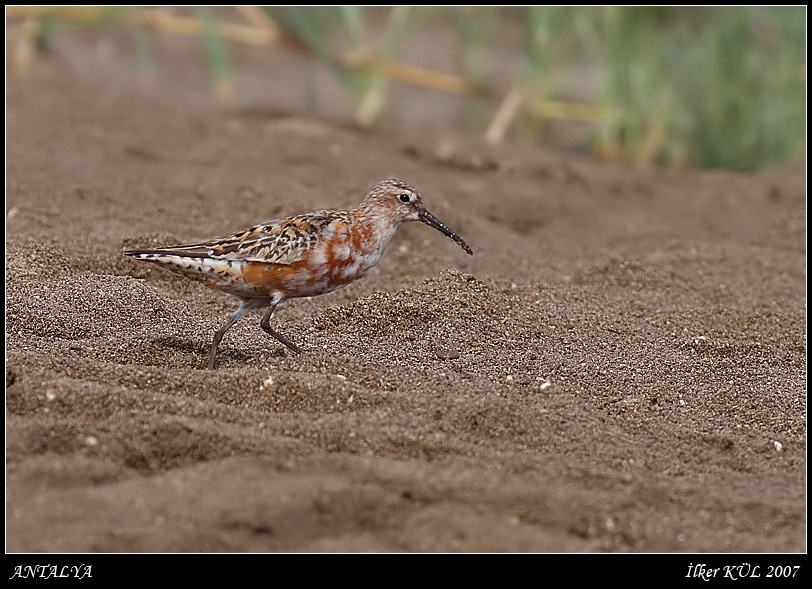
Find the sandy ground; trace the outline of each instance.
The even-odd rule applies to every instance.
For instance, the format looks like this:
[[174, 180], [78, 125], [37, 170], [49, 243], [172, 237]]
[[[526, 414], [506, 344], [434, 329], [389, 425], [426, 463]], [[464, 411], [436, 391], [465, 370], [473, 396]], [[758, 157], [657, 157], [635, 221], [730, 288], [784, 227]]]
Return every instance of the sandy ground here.
[[[475, 142], [438, 142], [395, 132], [361, 133], [346, 125], [288, 115], [271, 105], [220, 108], [200, 93], [145, 91], [58, 52], [24, 77], [7, 77], [6, 292], [6, 550], [14, 552], [526, 551], [539, 552], [806, 552], [806, 201], [804, 164], [748, 175], [717, 172], [642, 170], [597, 163], [564, 152], [483, 148]], [[122, 255], [122, 250], [218, 237], [265, 220], [320, 208], [353, 207], [377, 181], [396, 175], [420, 189], [426, 206], [469, 241], [474, 257], [422, 223], [403, 227], [375, 271], [333, 295], [290, 301], [278, 309], [273, 324], [308, 351], [297, 357], [266, 334], [253, 314], [226, 334], [216, 371], [205, 370], [212, 334], [236, 307], [236, 300]]]

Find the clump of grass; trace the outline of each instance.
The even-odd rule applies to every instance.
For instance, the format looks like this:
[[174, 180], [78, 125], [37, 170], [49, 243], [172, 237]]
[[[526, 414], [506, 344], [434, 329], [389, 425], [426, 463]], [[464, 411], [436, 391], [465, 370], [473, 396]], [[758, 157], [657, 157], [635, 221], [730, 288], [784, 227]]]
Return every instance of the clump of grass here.
[[[617, 149], [640, 161], [691, 162], [701, 166], [749, 170], [787, 160], [803, 145], [805, 124], [805, 83], [804, 30], [792, 25], [792, 10], [774, 8], [725, 7], [684, 9], [666, 8], [606, 8], [603, 32], [607, 50], [602, 100], [624, 114], [621, 123], [600, 129], [599, 144], [602, 149]], [[794, 10], [794, 16], [805, 22], [803, 10]]]
[[[389, 81], [394, 80], [464, 97], [469, 105], [471, 125], [491, 142], [514, 140], [536, 143], [544, 141], [551, 121], [570, 121], [591, 129], [590, 149], [598, 156], [643, 164], [690, 165], [750, 170], [787, 160], [805, 149], [806, 109], [806, 7], [533, 7], [395, 7], [386, 9], [362, 7], [237, 7], [242, 22], [222, 18], [225, 9], [196, 8], [182, 12], [173, 9], [74, 7], [7, 7], [7, 31], [10, 25], [18, 38], [12, 61], [21, 70], [36, 50], [46, 47], [53, 32], [67, 27], [112, 26], [135, 28], [136, 51], [145, 71], [158, 66], [146, 31], [198, 35], [209, 56], [216, 94], [224, 101], [231, 97], [233, 80], [227, 45], [242, 42], [276, 51], [283, 38], [331, 70], [357, 100], [356, 121], [363, 126], [374, 125], [386, 109]], [[440, 72], [397, 61], [395, 56], [415, 29], [434, 24], [449, 25], [457, 34], [460, 60], [457, 71]], [[513, 52], [522, 64], [508, 81], [493, 59], [517, 34], [520, 42]], [[577, 97], [566, 86], [574, 79], [581, 82]]]
[[705, 50], [697, 59], [699, 66], [693, 76], [685, 76], [681, 99], [684, 118], [691, 122], [685, 137], [690, 150], [702, 165], [746, 170], [782, 161], [791, 156], [798, 147], [799, 130], [805, 129], [805, 16], [802, 8], [762, 8], [730, 7], [725, 10], [715, 9], [715, 27], [705, 27], [702, 31], [702, 39]]

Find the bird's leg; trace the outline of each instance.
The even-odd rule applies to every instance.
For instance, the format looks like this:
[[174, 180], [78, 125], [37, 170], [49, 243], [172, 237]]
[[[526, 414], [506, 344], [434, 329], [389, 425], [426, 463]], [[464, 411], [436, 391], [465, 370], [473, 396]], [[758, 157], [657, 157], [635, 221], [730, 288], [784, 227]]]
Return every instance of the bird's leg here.
[[261, 322], [261, 326], [264, 330], [289, 348], [297, 353], [304, 353], [304, 350], [295, 344], [290, 340], [275, 330], [270, 326], [269, 322], [278, 303], [273, 302], [265, 314]]
[[[215, 333], [212, 344], [208, 367], [210, 369], [214, 368], [217, 351], [223, 337], [226, 332], [238, 321], [249, 312], [260, 308], [256, 299], [243, 300], [240, 306], [223, 326]], [[266, 302], [261, 306], [265, 306]]]

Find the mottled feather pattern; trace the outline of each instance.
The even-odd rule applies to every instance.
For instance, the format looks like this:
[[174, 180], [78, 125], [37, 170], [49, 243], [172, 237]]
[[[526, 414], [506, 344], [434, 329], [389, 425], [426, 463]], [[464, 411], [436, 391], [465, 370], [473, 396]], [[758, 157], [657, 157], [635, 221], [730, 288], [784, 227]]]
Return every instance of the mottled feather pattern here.
[[324, 210], [263, 223], [225, 237], [199, 243], [154, 249], [130, 250], [123, 253], [137, 259], [157, 264], [170, 271], [198, 281], [211, 288], [232, 294], [242, 299], [242, 303], [232, 316], [215, 334], [209, 359], [209, 369], [214, 367], [217, 350], [224, 333], [247, 313], [268, 307], [261, 323], [263, 329], [289, 348], [299, 353], [302, 349], [272, 328], [269, 322], [277, 305], [290, 298], [325, 294], [362, 277], [377, 263], [399, 226], [405, 222], [419, 221], [432, 227], [454, 240], [469, 254], [474, 253], [464, 240], [425, 208], [416, 190], [400, 180], [392, 179], [378, 183], [355, 210]]
[[341, 217], [349, 220], [345, 211], [324, 210], [288, 218], [269, 221], [223, 238], [219, 238], [199, 243], [167, 247], [154, 250], [135, 250], [140, 253], [150, 252], [185, 257], [202, 257], [225, 260], [240, 261], [250, 261], [289, 265], [302, 260], [306, 252], [315, 246], [327, 226], [334, 220]]

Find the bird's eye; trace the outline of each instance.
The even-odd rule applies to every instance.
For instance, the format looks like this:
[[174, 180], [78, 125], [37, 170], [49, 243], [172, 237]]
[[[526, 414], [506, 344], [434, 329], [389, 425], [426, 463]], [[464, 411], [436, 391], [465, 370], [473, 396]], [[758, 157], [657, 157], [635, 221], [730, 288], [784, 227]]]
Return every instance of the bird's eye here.
[[406, 193], [401, 193], [398, 197], [399, 200], [403, 203], [407, 203], [411, 202], [411, 195], [410, 195]]

